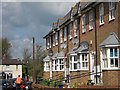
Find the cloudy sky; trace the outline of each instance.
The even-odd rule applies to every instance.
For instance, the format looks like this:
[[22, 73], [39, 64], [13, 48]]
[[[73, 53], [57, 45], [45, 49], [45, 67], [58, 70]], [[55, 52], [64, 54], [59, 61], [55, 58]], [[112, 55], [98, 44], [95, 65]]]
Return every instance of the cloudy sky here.
[[71, 8], [75, 3], [76, 2], [2, 2], [1, 4], [0, 2], [0, 6], [2, 6], [0, 9], [0, 15], [2, 15], [2, 22], [0, 25], [1, 28], [2, 26], [2, 37], [7, 37], [11, 43], [12, 44], [12, 48], [11, 49], [13, 58], [22, 58], [22, 54], [23, 48], [30, 48], [28, 49], [32, 50], [32, 37], [35, 37], [36, 41], [36, 43], [41, 45], [44, 46], [45, 46], [45, 41], [43, 38], [51, 29], [53, 21], [54, 22], [58, 20], [56, 19], [63, 17]]

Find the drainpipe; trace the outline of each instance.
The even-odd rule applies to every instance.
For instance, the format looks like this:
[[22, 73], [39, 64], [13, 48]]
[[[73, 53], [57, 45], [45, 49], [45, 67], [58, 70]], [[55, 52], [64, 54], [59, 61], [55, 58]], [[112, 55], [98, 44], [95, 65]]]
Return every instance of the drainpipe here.
[[96, 64], [95, 62], [96, 68], [96, 74], [95, 72], [96, 76], [95, 79], [96, 77], [96, 85], [98, 83], [97, 74], [98, 69], [97, 71], [97, 65], [98, 61], [97, 58], [98, 60], [97, 53], [97, 34], [96, 21], [96, 8], [94, 7], [92, 7], [94, 11], [94, 15], [95, 19], [94, 18], [95, 28], [95, 54]]

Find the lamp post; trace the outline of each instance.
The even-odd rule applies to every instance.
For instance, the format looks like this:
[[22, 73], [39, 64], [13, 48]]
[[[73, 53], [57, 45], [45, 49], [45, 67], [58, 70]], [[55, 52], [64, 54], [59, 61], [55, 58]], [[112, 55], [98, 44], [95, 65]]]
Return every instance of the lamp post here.
[[52, 60], [53, 52], [51, 48], [48, 52], [48, 53], [50, 60], [50, 64], [49, 62], [50, 66], [50, 80], [52, 80]]

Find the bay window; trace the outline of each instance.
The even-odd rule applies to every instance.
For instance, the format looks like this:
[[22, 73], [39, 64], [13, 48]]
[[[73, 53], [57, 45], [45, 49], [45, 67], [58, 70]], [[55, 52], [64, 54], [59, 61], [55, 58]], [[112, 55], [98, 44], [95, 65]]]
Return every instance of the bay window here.
[[103, 48], [102, 53], [103, 69], [104, 68], [110, 68], [108, 69], [118, 68], [119, 66], [119, 59], [118, 61], [119, 55], [119, 51], [117, 47], [111, 47], [109, 48]]
[[77, 70], [77, 55], [71, 55], [70, 58], [70, 70], [75, 71], [73, 70]]
[[81, 53], [79, 54], [78, 63], [78, 69], [81, 70], [88, 70], [88, 53]]
[[63, 59], [59, 59], [59, 66], [60, 68], [58, 69], [63, 70], [64, 68], [64, 64]]
[[49, 71], [49, 61], [45, 61], [44, 64], [44, 71]]

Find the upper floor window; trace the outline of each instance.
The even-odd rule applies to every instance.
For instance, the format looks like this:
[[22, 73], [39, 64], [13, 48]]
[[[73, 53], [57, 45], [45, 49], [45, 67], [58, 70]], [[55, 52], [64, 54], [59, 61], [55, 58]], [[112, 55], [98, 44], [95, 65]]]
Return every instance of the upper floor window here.
[[86, 17], [85, 13], [82, 17], [82, 33], [85, 33], [86, 31]]
[[93, 29], [93, 21], [94, 23], [93, 16], [93, 11], [90, 11], [89, 14], [89, 30]]
[[70, 23], [69, 25], [70, 35], [69, 33], [69, 38], [72, 39], [72, 23]]
[[64, 41], [68, 40], [67, 39], [67, 27], [64, 27]]
[[61, 28], [60, 33], [60, 41], [62, 44], [63, 40], [63, 30]]
[[49, 40], [50, 38], [50, 47], [51, 49], [52, 41], [52, 36], [50, 36]]
[[115, 2], [112, 0], [110, 0], [109, 5], [109, 21], [110, 21], [114, 19], [115, 19]]
[[56, 38], [56, 45], [58, 45], [58, 33], [57, 31], [55, 35], [57, 36], [55, 36]]
[[77, 37], [78, 35], [78, 28], [79, 24], [78, 26], [78, 21], [77, 18], [74, 22], [74, 37]]
[[52, 38], [53, 36], [53, 46], [55, 46], [55, 34], [53, 34]]
[[119, 66], [119, 59], [118, 61], [119, 55], [119, 51], [117, 47], [115, 48], [104, 48], [102, 51], [102, 55], [103, 59], [102, 57], [103, 63], [103, 68], [118, 68]]
[[104, 4], [102, 2], [99, 6], [99, 21], [100, 25], [104, 24]]
[[46, 47], [48, 49], [49, 49], [50, 43], [50, 39], [48, 38], [46, 38], [46, 44], [47, 42]]

